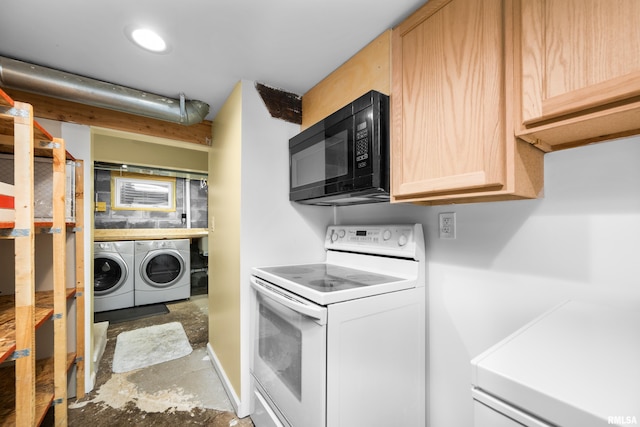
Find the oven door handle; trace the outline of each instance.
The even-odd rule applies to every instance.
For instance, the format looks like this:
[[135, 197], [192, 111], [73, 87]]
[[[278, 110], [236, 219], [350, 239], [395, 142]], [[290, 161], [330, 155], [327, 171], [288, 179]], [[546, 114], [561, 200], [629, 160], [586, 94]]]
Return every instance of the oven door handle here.
[[327, 311], [325, 307], [308, 304], [300, 301], [291, 297], [284, 292], [265, 282], [253, 276], [251, 278], [251, 286], [260, 294], [278, 303], [287, 307], [296, 312], [311, 318], [315, 320], [317, 324], [324, 325], [327, 323]]

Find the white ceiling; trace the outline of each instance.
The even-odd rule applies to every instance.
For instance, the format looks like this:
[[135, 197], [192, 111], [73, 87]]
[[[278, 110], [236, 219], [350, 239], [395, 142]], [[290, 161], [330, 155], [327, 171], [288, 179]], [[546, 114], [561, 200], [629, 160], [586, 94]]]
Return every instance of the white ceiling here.
[[[0, 8], [0, 55], [172, 98], [184, 93], [187, 99], [202, 100], [210, 105], [209, 121], [213, 118], [237, 82], [242, 79], [259, 82], [280, 89], [302, 95], [386, 29], [392, 28], [422, 4], [423, 0], [134, 0], [22, 0], [6, 2]], [[125, 34], [125, 29], [137, 25], [143, 25], [154, 29], [168, 41], [171, 50], [166, 54], [156, 54], [145, 51], [131, 43]]]

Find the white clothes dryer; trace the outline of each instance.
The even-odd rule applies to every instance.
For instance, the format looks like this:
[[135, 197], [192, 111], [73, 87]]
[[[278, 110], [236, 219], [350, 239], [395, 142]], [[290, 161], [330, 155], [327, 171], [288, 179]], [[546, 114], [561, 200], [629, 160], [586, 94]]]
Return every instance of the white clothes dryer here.
[[190, 243], [188, 239], [177, 239], [173, 240], [159, 240], [135, 241], [135, 300], [136, 306], [159, 303], [190, 298], [191, 293], [190, 272]]
[[94, 242], [94, 312], [100, 312], [132, 307], [134, 306], [134, 241], [119, 241], [117, 242]]

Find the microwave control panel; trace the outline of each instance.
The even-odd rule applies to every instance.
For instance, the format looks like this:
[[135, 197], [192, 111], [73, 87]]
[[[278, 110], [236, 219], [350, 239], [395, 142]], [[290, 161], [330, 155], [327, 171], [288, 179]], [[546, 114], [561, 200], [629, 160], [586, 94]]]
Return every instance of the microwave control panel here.
[[366, 167], [368, 163], [369, 153], [369, 132], [367, 127], [367, 123], [368, 122], [364, 121], [356, 125], [355, 147], [355, 151], [356, 167], [359, 169]]

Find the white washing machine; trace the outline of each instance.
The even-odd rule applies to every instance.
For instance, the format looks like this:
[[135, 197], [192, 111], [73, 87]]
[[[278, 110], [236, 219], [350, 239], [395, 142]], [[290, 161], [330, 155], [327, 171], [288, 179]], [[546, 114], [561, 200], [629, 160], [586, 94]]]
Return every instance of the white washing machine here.
[[94, 242], [94, 312], [99, 312], [134, 307], [134, 241], [120, 241], [118, 242]]
[[165, 302], [190, 298], [191, 291], [190, 276], [190, 244], [189, 239], [178, 239], [174, 240], [159, 240], [135, 241], [135, 302], [136, 306]]

